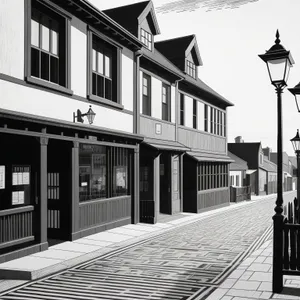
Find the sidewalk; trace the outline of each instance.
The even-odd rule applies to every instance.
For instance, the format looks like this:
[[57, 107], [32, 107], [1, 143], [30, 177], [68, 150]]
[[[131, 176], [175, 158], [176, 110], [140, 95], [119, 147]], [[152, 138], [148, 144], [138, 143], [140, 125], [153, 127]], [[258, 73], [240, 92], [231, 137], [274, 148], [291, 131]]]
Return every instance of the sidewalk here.
[[[247, 205], [263, 199], [274, 197], [274, 195], [260, 196], [253, 197], [253, 200], [230, 204], [230, 206], [198, 214], [181, 213], [175, 218], [166, 219], [164, 223], [148, 224], [131, 224], [85, 237], [72, 242], [65, 242], [51, 247], [47, 250], [1, 264], [0, 265], [0, 294], [3, 292], [28, 282], [30, 280], [35, 280], [67, 269], [99, 257], [109, 253], [115, 253], [127, 247], [131, 247], [149, 239], [165, 233], [177, 227], [198, 221], [228, 210], [238, 209], [239, 207]], [[222, 299], [232, 299], [223, 297], [229, 290], [222, 285], [219, 293], [223, 293]], [[217, 300], [222, 298], [209, 298]]]

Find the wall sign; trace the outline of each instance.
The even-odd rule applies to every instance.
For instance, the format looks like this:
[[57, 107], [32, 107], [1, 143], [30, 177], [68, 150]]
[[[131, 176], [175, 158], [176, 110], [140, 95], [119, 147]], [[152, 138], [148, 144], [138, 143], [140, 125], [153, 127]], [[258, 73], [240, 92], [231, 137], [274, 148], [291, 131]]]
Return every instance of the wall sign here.
[[156, 123], [155, 126], [155, 133], [161, 135], [162, 133], [162, 127], [161, 123]]
[[12, 194], [12, 205], [17, 205], [24, 204], [25, 200], [24, 193], [24, 191], [13, 191]]
[[5, 166], [0, 166], [0, 189], [5, 189]]

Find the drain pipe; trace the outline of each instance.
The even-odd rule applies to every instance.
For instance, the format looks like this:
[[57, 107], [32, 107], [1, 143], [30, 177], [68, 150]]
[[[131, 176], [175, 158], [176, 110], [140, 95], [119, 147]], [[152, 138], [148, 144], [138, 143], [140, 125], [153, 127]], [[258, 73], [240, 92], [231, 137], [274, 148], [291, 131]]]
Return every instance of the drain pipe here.
[[143, 55], [141, 51], [137, 51], [135, 54], [136, 64], [135, 73], [135, 77], [134, 84], [136, 85], [135, 87], [134, 111], [134, 133], [140, 134], [140, 57]]
[[179, 82], [183, 80], [185, 78], [181, 78], [177, 80], [175, 80], [175, 141], [178, 141], [178, 131], [179, 117], [178, 113], [179, 115], [179, 92], [178, 90]]

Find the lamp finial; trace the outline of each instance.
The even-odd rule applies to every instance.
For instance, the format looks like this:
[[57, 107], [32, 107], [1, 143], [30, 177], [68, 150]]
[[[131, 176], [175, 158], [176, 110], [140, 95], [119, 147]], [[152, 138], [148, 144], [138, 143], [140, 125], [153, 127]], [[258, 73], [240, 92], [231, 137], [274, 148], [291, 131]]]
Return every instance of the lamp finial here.
[[278, 29], [277, 29], [276, 33], [276, 37], [275, 44], [280, 44], [281, 40], [278, 38], [280, 37]]

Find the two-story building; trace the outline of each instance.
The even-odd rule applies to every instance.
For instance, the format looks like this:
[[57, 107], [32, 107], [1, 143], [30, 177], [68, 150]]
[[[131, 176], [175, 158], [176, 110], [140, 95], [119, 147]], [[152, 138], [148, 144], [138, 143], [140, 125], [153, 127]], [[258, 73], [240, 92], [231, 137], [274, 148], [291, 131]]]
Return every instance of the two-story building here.
[[[141, 220], [152, 223], [156, 221], [160, 213], [171, 214], [183, 211], [195, 212], [222, 205], [228, 205], [229, 201], [228, 174], [228, 164], [231, 160], [227, 155], [226, 120], [226, 107], [233, 105], [227, 100], [218, 94], [198, 78], [198, 68], [202, 63], [195, 35], [191, 35], [172, 39], [155, 42], [155, 36], [160, 33], [152, 1], [138, 3], [115, 8], [103, 11], [109, 16], [141, 40], [144, 46], [141, 51], [139, 62], [140, 74], [139, 78], [140, 96], [138, 111], [137, 132], [145, 137], [141, 146], [140, 157], [140, 196]], [[127, 18], [129, 13], [133, 19]]]
[[160, 214], [172, 214], [183, 211], [194, 212], [229, 204], [228, 164], [231, 160], [227, 155], [227, 125], [226, 108], [232, 104], [209, 87], [198, 78], [198, 68], [202, 63], [196, 39], [194, 35], [154, 43], [154, 37], [160, 33], [152, 2], [148, 1], [115, 9], [102, 11], [85, 0], [2, 0], [0, 6], [0, 37], [0, 141], [2, 146], [0, 150], [0, 262], [47, 249], [54, 242], [77, 239], [101, 231], [130, 223], [145, 222], [155, 223]]
[[110, 228], [139, 221], [139, 143], [143, 140], [134, 127], [136, 115], [135, 104], [137, 98], [136, 79], [137, 52], [143, 47], [139, 39], [86, 1], [6, 0], [0, 2], [0, 45], [0, 240], [0, 262], [45, 249], [55, 240], [72, 240]]

